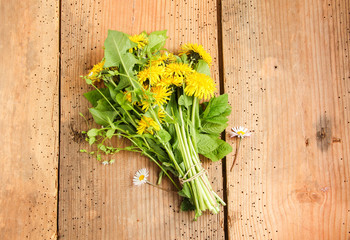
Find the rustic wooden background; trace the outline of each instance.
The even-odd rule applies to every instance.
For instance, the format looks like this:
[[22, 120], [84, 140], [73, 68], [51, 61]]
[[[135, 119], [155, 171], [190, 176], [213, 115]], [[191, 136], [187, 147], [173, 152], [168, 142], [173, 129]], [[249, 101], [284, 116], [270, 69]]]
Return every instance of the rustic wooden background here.
[[[147, 0], [120, 1], [42, 0], [0, 0], [0, 155], [1, 159], [0, 178], [0, 239], [145, 239], [149, 240], [181, 239], [350, 239], [350, 57], [350, 2], [346, 0], [221, 0], [216, 1], [202, 0], [185, 1]], [[143, 30], [150, 31], [168, 29], [168, 49], [176, 51], [181, 43], [194, 42], [203, 44], [214, 57], [212, 73], [222, 93], [227, 92], [233, 109], [229, 126], [244, 125], [254, 132], [253, 137], [245, 139], [233, 171], [229, 171], [234, 155], [230, 155], [224, 161], [216, 163], [205, 162], [215, 189], [229, 204], [217, 215], [205, 214], [196, 222], [192, 221], [193, 214], [179, 212], [180, 199], [176, 195], [149, 187], [136, 188], [132, 186], [132, 177], [137, 168], [146, 167], [151, 170], [151, 181], [155, 181], [159, 170], [145, 158], [129, 153], [118, 154], [115, 165], [104, 166], [78, 151], [87, 146], [79, 132], [87, 127], [78, 112], [87, 113], [88, 102], [81, 95], [89, 89], [79, 77], [103, 57], [103, 43], [109, 28], [135, 34]], [[236, 142], [226, 136], [226, 140], [234, 146]], [[171, 185], [164, 180], [166, 188]]]

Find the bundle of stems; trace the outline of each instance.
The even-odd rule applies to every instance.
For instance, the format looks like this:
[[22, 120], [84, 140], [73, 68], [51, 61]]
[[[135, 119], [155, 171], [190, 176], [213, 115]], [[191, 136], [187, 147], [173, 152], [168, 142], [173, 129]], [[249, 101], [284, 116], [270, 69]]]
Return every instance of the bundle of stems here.
[[[94, 67], [84, 79], [95, 89], [83, 95], [94, 105], [89, 110], [95, 121], [102, 128], [92, 128], [85, 132], [87, 136], [86, 140], [92, 145], [97, 145], [97, 150], [89, 153], [96, 155], [97, 159], [105, 164], [113, 164], [114, 160], [102, 160], [103, 156], [115, 154], [123, 150], [138, 152], [146, 156], [161, 169], [158, 182], [160, 185], [163, 175], [166, 175], [178, 190], [179, 195], [183, 197], [181, 210], [195, 210], [195, 220], [206, 210], [216, 213], [220, 212], [220, 205], [225, 205], [224, 201], [218, 196], [211, 186], [207, 172], [203, 167], [199, 155], [203, 155], [213, 161], [218, 161], [232, 151], [232, 147], [220, 138], [221, 132], [225, 130], [231, 109], [228, 103], [227, 95], [214, 97], [215, 84], [210, 75], [211, 57], [200, 44], [184, 44], [178, 56], [164, 49], [166, 37], [166, 31], [159, 31], [148, 34], [144, 32], [138, 35], [130, 36], [124, 33], [110, 30], [105, 43], [105, 55], [103, 60]], [[114, 145], [108, 140], [116, 136], [123, 137], [131, 141], [131, 145], [123, 148]], [[174, 180], [173, 175], [179, 179], [180, 185]]]

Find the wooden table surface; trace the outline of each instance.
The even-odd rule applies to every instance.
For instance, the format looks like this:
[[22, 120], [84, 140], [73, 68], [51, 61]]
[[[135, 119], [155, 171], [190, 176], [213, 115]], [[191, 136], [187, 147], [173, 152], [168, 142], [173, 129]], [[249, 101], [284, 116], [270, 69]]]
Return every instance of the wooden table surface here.
[[[184, 239], [307, 239], [350, 239], [350, 29], [350, 2], [346, 0], [221, 0], [216, 1], [190, 0], [183, 1], [149, 0], [118, 1], [44, 0], [0, 0], [0, 154], [1, 158], [0, 179], [0, 239], [103, 239], [143, 239], [147, 240]], [[229, 126], [244, 125], [253, 131], [252, 137], [244, 140], [233, 172], [229, 171], [234, 154], [220, 162], [212, 163], [205, 161], [214, 189], [228, 202], [219, 215], [204, 214], [197, 222], [192, 221], [193, 213], [179, 212], [180, 199], [177, 195], [146, 186], [138, 188], [132, 186], [132, 176], [137, 169], [145, 167], [151, 170], [150, 180], [155, 182], [159, 169], [146, 158], [130, 153], [119, 153], [113, 166], [104, 166], [78, 150], [88, 147], [80, 132], [88, 127], [78, 112], [88, 114], [88, 103], [82, 96], [89, 88], [79, 76], [84, 74], [103, 57], [103, 43], [109, 28], [132, 34], [167, 29], [169, 37], [166, 48], [176, 52], [182, 43], [192, 42], [203, 44], [213, 57], [212, 74], [222, 93], [228, 93], [233, 110]], [[235, 147], [236, 141], [226, 136], [227, 141]], [[164, 180], [164, 187], [171, 186]]]

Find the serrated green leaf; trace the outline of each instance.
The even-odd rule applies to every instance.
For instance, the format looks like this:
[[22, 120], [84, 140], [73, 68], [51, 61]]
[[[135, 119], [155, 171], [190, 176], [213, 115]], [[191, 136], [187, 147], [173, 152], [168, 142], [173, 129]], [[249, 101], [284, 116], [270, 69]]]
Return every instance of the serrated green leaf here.
[[87, 136], [90, 137], [94, 137], [98, 135], [99, 130], [95, 128], [92, 128], [94, 129], [90, 129], [87, 133]]
[[129, 40], [128, 36], [122, 32], [110, 30], [109, 29], [108, 34], [104, 44], [105, 50], [105, 62], [104, 67], [106, 68], [110, 67], [119, 66], [123, 58], [126, 54], [129, 49], [134, 47], [138, 45], [137, 44]]
[[205, 120], [203, 124], [205, 124], [207, 122], [219, 124], [223, 124], [222, 125], [227, 123], [228, 122], [228, 118], [225, 116], [217, 116], [212, 118], [206, 119]]
[[108, 126], [110, 122], [114, 122], [113, 121], [117, 115], [117, 112], [113, 111], [101, 111], [97, 109], [91, 108], [89, 110], [93, 117], [96, 123], [103, 126]]
[[191, 192], [189, 187], [188, 184], [184, 184], [182, 190], [178, 192], [179, 195], [183, 197], [190, 198], [191, 198]]
[[89, 144], [92, 145], [96, 140], [96, 138], [94, 137], [90, 137], [89, 140]]
[[196, 71], [200, 73], [202, 73], [208, 76], [212, 75], [211, 74], [209, 65], [203, 60], [199, 60], [195, 68]]
[[178, 104], [186, 107], [187, 108], [193, 104], [193, 97], [185, 95], [186, 94], [184, 94], [180, 96], [178, 100]]
[[108, 88], [109, 89], [109, 93], [111, 97], [113, 103], [115, 102], [115, 98], [116, 94], [120, 91], [117, 91], [114, 85], [110, 83], [105, 83], [105, 84]]
[[134, 75], [132, 69], [134, 68], [135, 64], [139, 63], [139, 62], [135, 56], [132, 53], [128, 52], [121, 56], [121, 63], [123, 67], [123, 69], [127, 74], [128, 75], [132, 76]]
[[131, 104], [126, 100], [125, 95], [125, 94], [121, 92], [116, 95], [116, 100], [120, 106], [121, 106], [123, 110], [128, 111], [132, 109]]
[[109, 103], [103, 98], [97, 101], [97, 106], [95, 108], [96, 110], [103, 111], [112, 111], [114, 110], [110, 104], [111, 103]]
[[171, 140], [171, 136], [166, 130], [162, 129], [160, 129], [157, 133], [160, 138], [160, 142], [163, 143], [169, 142]]
[[180, 58], [183, 63], [188, 63], [188, 58], [186, 54], [183, 54], [183, 56], [182, 54]]
[[105, 41], [105, 59], [106, 59], [104, 67], [108, 67], [119, 66], [119, 72], [126, 75], [128, 81], [133, 84], [135, 88], [139, 88], [141, 86], [138, 84], [134, 84], [136, 83], [134, 77], [133, 69], [136, 63], [140, 63], [133, 54], [128, 51], [131, 48], [136, 46], [136, 43], [130, 41], [127, 35], [121, 32], [108, 30], [108, 35]]
[[115, 130], [113, 129], [109, 129], [106, 133], [106, 137], [110, 139], [111, 139], [115, 132]]
[[184, 198], [180, 206], [181, 211], [190, 211], [195, 210], [195, 206], [191, 203], [190, 199], [186, 198]]
[[105, 152], [107, 149], [105, 145], [100, 145], [98, 146], [100, 150]]
[[155, 154], [156, 154], [159, 160], [163, 162], [164, 161], [168, 160], [168, 156], [166, 152], [159, 146], [159, 142], [158, 145], [153, 139], [149, 138], [146, 139], [151, 149], [149, 150], [151, 151]]
[[203, 117], [204, 119], [208, 118], [212, 118], [216, 116], [220, 116], [223, 113], [227, 111], [230, 107], [228, 103], [228, 94], [224, 94], [217, 97], [215, 97], [210, 100], [208, 105], [206, 109], [203, 113]]
[[115, 90], [115, 91], [119, 91], [124, 89], [130, 86], [130, 82], [128, 78], [123, 76], [121, 76], [120, 79], [120, 81]]
[[121, 124], [117, 126], [119, 127], [118, 128], [130, 135], [133, 134], [135, 134], [136, 133], [135, 128], [134, 129], [131, 125]]
[[[98, 100], [103, 99], [103, 96], [96, 90], [94, 90], [83, 94], [86, 99], [94, 106], [92, 107], [96, 107], [97, 105]], [[103, 88], [99, 89], [101, 93], [107, 97], [108, 98], [110, 97], [109, 90], [108, 88]]]
[[89, 85], [91, 85], [93, 83], [91, 79], [87, 78], [85, 78], [86, 83]]
[[225, 157], [226, 155], [232, 152], [232, 146], [226, 142], [220, 139], [217, 139], [218, 147], [213, 151], [202, 155], [210, 159], [215, 162], [216, 161], [218, 161]]
[[213, 151], [218, 147], [218, 144], [215, 137], [205, 134], [199, 134], [197, 140], [198, 153], [202, 154], [203, 155]]
[[203, 123], [202, 126], [201, 131], [208, 134], [218, 135], [225, 130], [228, 125], [227, 123], [223, 124], [212, 123], [210, 122], [205, 122], [207, 123]]
[[148, 51], [151, 53], [156, 52], [164, 48], [167, 37], [166, 35], [167, 31], [168, 30], [163, 30], [165, 31], [155, 31], [149, 34], [148, 39], [147, 51]]

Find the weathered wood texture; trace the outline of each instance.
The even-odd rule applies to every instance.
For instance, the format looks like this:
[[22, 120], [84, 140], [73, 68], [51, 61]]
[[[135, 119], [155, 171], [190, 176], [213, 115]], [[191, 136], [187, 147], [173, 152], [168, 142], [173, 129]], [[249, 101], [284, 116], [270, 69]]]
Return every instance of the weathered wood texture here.
[[21, 239], [56, 239], [57, 219], [57, 175], [58, 153], [58, 84], [59, 42], [58, 31], [59, 23], [58, 4], [55, 0], [43, 1], [29, 1], [0, 1], [0, 107], [0, 154], [1, 158], [0, 179], [0, 239], [6, 240]]
[[[132, 186], [132, 177], [136, 170], [145, 167], [151, 170], [150, 181], [155, 182], [159, 169], [147, 159], [131, 153], [120, 153], [115, 157], [116, 163], [110, 166], [103, 166], [94, 159], [80, 153], [78, 149], [88, 147], [79, 132], [87, 127], [79, 112], [89, 116], [87, 109], [90, 105], [81, 95], [89, 89], [79, 76], [84, 74], [103, 57], [103, 45], [108, 29], [123, 31], [130, 34], [138, 33], [144, 30], [149, 31], [168, 29], [169, 38], [166, 47], [171, 50], [177, 50], [181, 44], [189, 41], [201, 43], [207, 48], [214, 58], [212, 70], [214, 78], [218, 81], [217, 9], [215, 1], [140, 1], [70, 1], [62, 1], [61, 41], [62, 45], [61, 87], [61, 141], [59, 215], [59, 234], [61, 239], [207, 239], [224, 239], [224, 214], [214, 215], [206, 214], [196, 222], [192, 221], [193, 213], [179, 213], [180, 200], [178, 195], [158, 190], [147, 185], [139, 188]], [[222, 197], [223, 193], [222, 167], [220, 163], [206, 163], [214, 188]], [[171, 187], [164, 179], [165, 187]]]
[[[237, 1], [223, 0], [222, 13], [225, 91], [230, 94], [230, 101], [234, 109], [230, 125], [244, 125], [254, 131], [253, 137], [243, 140], [240, 153], [232, 173], [228, 172], [234, 154], [227, 158], [228, 220], [229, 239], [350, 239], [350, 225], [349, 217], [350, 209], [349, 163], [350, 151], [350, 72], [349, 52], [350, 16], [349, 1], [305, 1], [269, 0]], [[236, 140], [227, 140], [234, 144]]]

